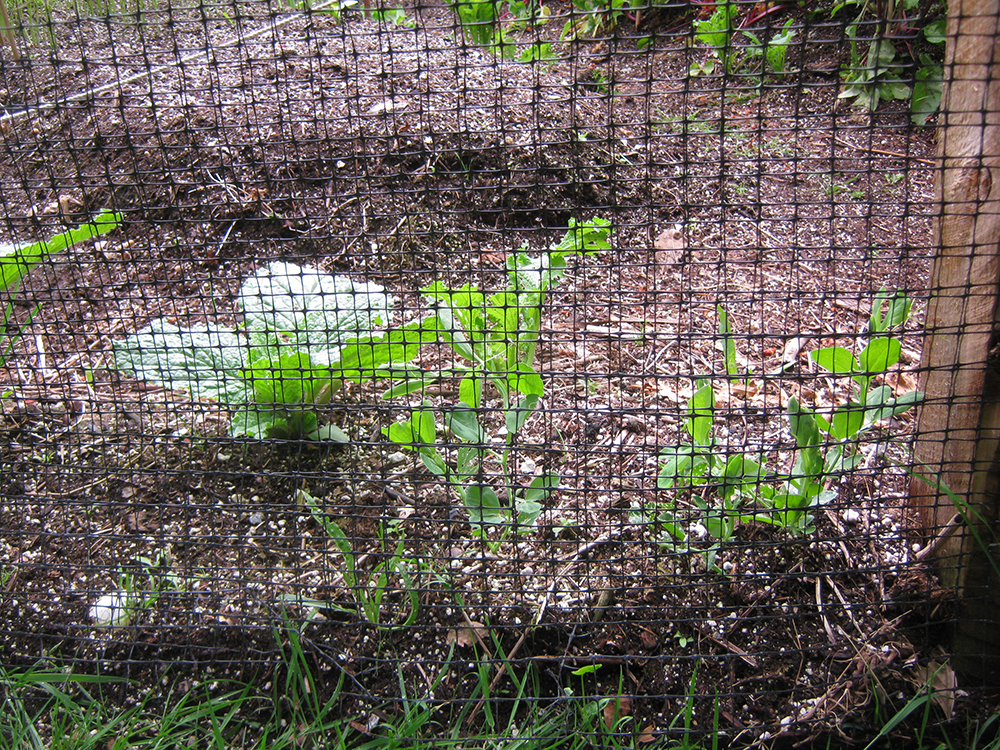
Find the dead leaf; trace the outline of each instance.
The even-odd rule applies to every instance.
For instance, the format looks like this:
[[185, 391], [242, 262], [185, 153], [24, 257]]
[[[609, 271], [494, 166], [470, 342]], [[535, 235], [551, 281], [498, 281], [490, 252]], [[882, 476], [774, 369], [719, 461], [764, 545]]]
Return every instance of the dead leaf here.
[[630, 697], [626, 695], [622, 695], [609, 701], [605, 706], [603, 712], [605, 724], [608, 731], [612, 731], [619, 718], [630, 715]]
[[486, 633], [486, 627], [480, 623], [470, 621], [471, 627], [462, 627], [450, 629], [446, 636], [446, 644], [450, 645], [454, 643], [459, 646], [466, 647], [471, 647], [477, 643], [476, 632], [481, 639]]
[[786, 342], [782, 352], [781, 361], [786, 364], [791, 363], [796, 361], [801, 350], [803, 341], [801, 337], [793, 337]]
[[649, 725], [641, 730], [637, 740], [640, 744], [647, 744], [654, 741], [656, 738], [654, 725]]
[[647, 648], [653, 648], [659, 644], [659, 640], [655, 633], [648, 629], [642, 628], [640, 631], [640, 637], [644, 647]]
[[942, 664], [935, 661], [931, 661], [926, 664], [915, 667], [914, 672], [917, 683], [925, 688], [929, 688], [931, 695], [931, 702], [940, 708], [946, 719], [951, 720], [954, 714], [954, 707], [957, 689], [957, 678], [954, 671], [947, 662]]
[[655, 256], [657, 262], [670, 265], [678, 263], [683, 259], [686, 247], [683, 236], [683, 232], [675, 227], [671, 227], [661, 232], [654, 241], [653, 245], [657, 252]]

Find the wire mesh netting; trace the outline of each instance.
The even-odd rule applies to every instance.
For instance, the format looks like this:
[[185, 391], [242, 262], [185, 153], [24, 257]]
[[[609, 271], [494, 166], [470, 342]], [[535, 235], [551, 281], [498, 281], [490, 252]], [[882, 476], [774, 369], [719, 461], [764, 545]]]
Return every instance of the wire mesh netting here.
[[934, 239], [937, 111], [945, 42], [943, 4], [521, 2], [411, 5], [253, 2], [36, 5], [7, 3], [14, 34], [0, 37], [0, 124], [5, 332], [0, 388], [0, 661], [8, 675], [32, 670], [129, 679], [103, 684], [102, 702], [125, 706], [156, 687], [156, 705], [177, 699], [165, 686], [231, 680], [256, 686], [249, 714], [280, 703], [298, 663], [339, 728], [322, 741], [359, 744], [392, 738], [650, 745], [712, 730], [727, 742], [749, 744], [826, 737], [865, 742], [918, 696], [925, 725], [967, 720], [989, 705], [978, 692], [957, 693], [948, 657], [957, 603], [932, 566], [946, 529], [923, 521], [908, 501]]

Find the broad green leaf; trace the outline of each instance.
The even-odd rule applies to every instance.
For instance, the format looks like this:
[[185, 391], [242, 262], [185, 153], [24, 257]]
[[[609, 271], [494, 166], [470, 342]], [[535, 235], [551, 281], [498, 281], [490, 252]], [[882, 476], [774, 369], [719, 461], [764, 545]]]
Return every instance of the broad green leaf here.
[[507, 374], [507, 379], [509, 384], [510, 390], [516, 391], [526, 396], [534, 396], [541, 398], [544, 393], [544, 385], [543, 380], [539, 374], [530, 366], [523, 363], [519, 363], [514, 371]]
[[522, 500], [516, 504], [517, 518], [517, 524], [524, 526], [532, 526], [545, 508], [541, 503], [527, 500]]
[[862, 431], [866, 420], [866, 408], [854, 401], [850, 401], [847, 405], [838, 409], [831, 417], [829, 433], [835, 440], [843, 440], [852, 438]]
[[472, 409], [459, 407], [448, 414], [448, 426], [462, 440], [476, 444], [482, 444], [487, 441], [487, 437], [478, 420], [476, 412]]
[[861, 369], [858, 362], [850, 351], [840, 346], [835, 346], [809, 352], [808, 356], [813, 362], [836, 375], [850, 375], [857, 372]]
[[230, 425], [230, 435], [235, 436], [245, 435], [258, 439], [263, 439], [269, 437], [271, 431], [276, 425], [285, 423], [285, 413], [251, 404], [238, 409], [233, 415]]
[[252, 389], [242, 375], [248, 359], [246, 341], [227, 328], [211, 324], [185, 329], [178, 328], [161, 318], [123, 341], [113, 342], [115, 369], [132, 373], [138, 378], [158, 385], [170, 390], [186, 390], [194, 397], [216, 400], [232, 409], [252, 401]]
[[425, 319], [424, 323], [428, 330], [435, 332], [440, 340], [449, 345], [458, 355], [471, 362], [477, 362], [476, 352], [472, 344], [462, 328], [455, 319], [450, 308], [438, 307], [436, 314]]
[[436, 423], [433, 413], [429, 410], [417, 410], [412, 413], [410, 420], [413, 430], [414, 435], [420, 443], [427, 445], [434, 445], [436, 441], [437, 430]]
[[561, 480], [559, 475], [553, 472], [547, 472], [534, 478], [527, 489], [525, 490], [524, 499], [528, 502], [541, 502], [548, 498], [559, 486]]
[[893, 398], [893, 392], [890, 386], [882, 386], [872, 392], [875, 394], [875, 400], [869, 400], [866, 415], [870, 425], [906, 412], [921, 401], [923, 397], [922, 391], [910, 391], [897, 398]]
[[435, 341], [437, 337], [435, 331], [425, 329], [422, 321], [417, 321], [402, 328], [394, 329], [377, 336], [368, 336], [346, 340], [340, 348], [338, 353], [339, 359], [333, 363], [336, 377], [354, 381], [362, 381], [369, 377], [397, 378], [419, 370], [413, 366], [408, 364], [418, 353], [422, 344]]
[[492, 488], [477, 484], [473, 484], [466, 487], [463, 493], [464, 504], [473, 525], [497, 524], [504, 523], [507, 519], [496, 492]]
[[415, 449], [416, 439], [413, 430], [413, 424], [408, 420], [403, 422], [396, 422], [381, 430], [391, 442], [411, 449]]
[[812, 412], [801, 406], [795, 398], [788, 398], [788, 413], [790, 430], [796, 440], [798, 448], [798, 458], [792, 472], [792, 481], [797, 481], [803, 478], [811, 478], [821, 475], [823, 466], [822, 454], [818, 447], [822, 442], [822, 436]]
[[315, 432], [316, 439], [325, 441], [341, 443], [346, 443], [350, 442], [350, 438], [338, 427], [332, 424], [319, 427]]
[[880, 334], [903, 324], [909, 319], [912, 303], [903, 292], [890, 293], [882, 290], [876, 295], [869, 321], [869, 331], [873, 334]]
[[684, 418], [685, 425], [695, 444], [699, 446], [708, 446], [711, 442], [710, 436], [713, 422], [714, 404], [714, 393], [710, 384], [704, 381], [699, 381], [697, 389], [687, 405], [687, 411], [691, 416]]
[[665, 448], [661, 453], [668, 456], [667, 460], [662, 463], [659, 471], [657, 485], [661, 489], [671, 489], [683, 478], [690, 478], [692, 474], [692, 466], [697, 449], [694, 445], [682, 444]]
[[373, 283], [359, 282], [343, 276], [332, 276], [313, 269], [279, 261], [259, 270], [244, 283], [240, 291], [238, 304], [244, 315], [246, 329], [276, 333], [294, 347], [306, 349], [316, 364], [336, 364], [340, 359], [340, 345], [371, 335], [375, 329], [389, 323], [392, 300], [381, 286]]
[[[258, 404], [293, 404], [312, 403], [313, 383], [314, 377], [309, 356], [303, 352], [291, 352], [269, 360], [258, 361], [245, 373], [253, 389], [254, 401]], [[330, 382], [328, 374], [322, 382]]]
[[420, 457], [426, 468], [434, 474], [439, 477], [447, 479], [450, 474], [448, 467], [444, 460], [436, 450], [430, 449], [420, 449]]
[[479, 408], [482, 402], [482, 379], [474, 374], [470, 374], [460, 380], [459, 391], [459, 398], [460, 402], [472, 408]]
[[756, 488], [764, 482], [767, 474], [765, 466], [760, 462], [746, 455], [736, 455], [727, 460], [723, 477], [724, 481], [722, 491], [724, 496], [729, 497], [734, 491], [744, 495], [747, 490]]
[[521, 428], [533, 412], [539, 401], [539, 397], [533, 394], [525, 396], [513, 407], [506, 412], [505, 417], [505, 425], [509, 435], [515, 435]]
[[897, 363], [901, 356], [901, 344], [897, 339], [885, 337], [879, 337], [871, 340], [861, 353], [859, 359], [860, 371], [866, 373], [880, 373], [884, 372]]

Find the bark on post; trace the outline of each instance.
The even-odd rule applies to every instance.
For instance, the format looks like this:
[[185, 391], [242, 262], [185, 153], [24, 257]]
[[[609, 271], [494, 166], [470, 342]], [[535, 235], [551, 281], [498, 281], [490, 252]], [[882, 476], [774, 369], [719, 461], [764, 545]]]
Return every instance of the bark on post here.
[[[1000, 160], [1000, 0], [949, 0], [948, 37], [945, 68], [946, 80], [939, 136], [942, 170], [937, 184], [941, 213], [938, 226], [938, 253], [933, 269], [926, 325], [929, 334], [923, 355], [925, 403], [920, 412], [915, 455], [930, 468], [924, 475], [952, 491], [969, 504], [963, 511], [965, 523], [937, 549], [936, 560], [942, 583], [956, 592], [962, 602], [952, 645], [954, 667], [968, 676], [996, 684], [1000, 679], [1000, 576], [996, 575], [1000, 554], [982, 549], [997, 541], [998, 502], [1000, 498], [1000, 372], [996, 350], [1000, 335]], [[914, 479], [910, 493], [929, 537], [946, 527], [958, 510], [946, 492]]]

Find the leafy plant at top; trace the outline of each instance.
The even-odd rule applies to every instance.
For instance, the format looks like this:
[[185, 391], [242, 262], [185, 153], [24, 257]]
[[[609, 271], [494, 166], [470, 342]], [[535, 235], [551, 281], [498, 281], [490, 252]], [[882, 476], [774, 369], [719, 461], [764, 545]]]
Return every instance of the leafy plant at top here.
[[707, 47], [705, 60], [692, 64], [690, 71], [691, 76], [701, 74], [710, 75], [714, 73], [717, 65], [721, 60], [725, 72], [732, 73], [735, 63], [734, 51], [731, 47], [731, 39], [734, 29], [734, 21], [739, 12], [738, 5], [727, 0], [720, 0], [716, 5], [716, 10], [709, 18], [695, 21], [693, 29], [695, 37]]
[[7, 342], [0, 351], [0, 366], [5, 363], [25, 327], [42, 306], [36, 305], [29, 314], [26, 322], [9, 331], [13, 312], [13, 304], [24, 278], [32, 268], [42, 263], [50, 256], [77, 244], [106, 233], [119, 226], [122, 218], [120, 214], [105, 210], [92, 220], [73, 229], [58, 234], [47, 240], [24, 245], [0, 245], [0, 291], [3, 295], [2, 303], [2, 323]]
[[[755, 9], [751, 9], [741, 23], [737, 23], [742, 9], [741, 5], [730, 0], [718, 0], [715, 11], [710, 17], [695, 21], [693, 27], [694, 37], [707, 47], [704, 59], [694, 62], [688, 73], [693, 76], [701, 74], [710, 75], [716, 72], [717, 65], [722, 64], [722, 72], [732, 74], [751, 60], [756, 58], [762, 60], [764, 71], [779, 74], [786, 73], [787, 50], [797, 35], [797, 30], [792, 27], [795, 19], [789, 19], [779, 31], [767, 43], [754, 31], [739, 28], [741, 24], [760, 17]], [[739, 31], [739, 37], [733, 37]]]
[[[439, 426], [432, 408], [415, 409], [407, 419], [382, 430], [391, 441], [418, 453], [427, 468], [455, 488], [476, 528], [503, 523], [533, 524], [542, 510], [542, 502], [559, 484], [559, 476], [549, 472], [535, 477], [526, 489], [518, 486], [508, 459], [512, 443], [545, 394], [543, 380], [533, 367], [546, 295], [565, 274], [569, 255], [588, 254], [608, 248], [609, 222], [597, 218], [579, 225], [573, 220], [563, 240], [538, 257], [528, 256], [526, 245], [507, 259], [507, 289], [488, 295], [469, 283], [454, 290], [436, 281], [422, 291], [436, 311], [421, 323], [422, 332], [449, 346], [462, 362], [435, 375], [409, 378], [390, 390], [387, 397], [418, 391], [439, 377], [459, 378], [459, 403], [445, 412], [445, 426], [460, 442], [453, 465], [447, 461], [438, 446]], [[489, 387], [499, 396], [504, 424], [495, 441], [482, 420]], [[504, 507], [496, 490], [487, 483], [485, 463], [488, 456], [498, 461], [509, 504]]]
[[505, 31], [500, 24], [500, 16], [501, 0], [449, 0], [458, 16], [466, 36], [471, 43], [484, 47], [490, 47], [503, 58], [512, 59], [516, 52], [515, 45], [510, 42]]
[[381, 286], [329, 275], [289, 263], [277, 262], [259, 270], [241, 286], [238, 303], [245, 319], [236, 330], [210, 323], [182, 330], [163, 318], [114, 345], [114, 367], [169, 389], [188, 391], [193, 397], [214, 400], [234, 411], [230, 433], [258, 438], [320, 438], [347, 441], [345, 434], [336, 426], [318, 427], [317, 408], [328, 403], [343, 382], [393, 374], [392, 365], [406, 362], [416, 354], [421, 338], [415, 326], [379, 333], [375, 330], [388, 325], [392, 299]]
[[[937, 56], [914, 50], [914, 42], [923, 42], [927, 45], [941, 45], [945, 39], [945, 18], [934, 16], [943, 9], [944, 4], [921, 0], [847, 0], [834, 6], [830, 15], [837, 15], [846, 9], [856, 9], [854, 20], [846, 28], [850, 51], [849, 61], [840, 74], [846, 86], [838, 97], [850, 100], [853, 105], [874, 111], [883, 100], [910, 100], [911, 120], [920, 127], [937, 111], [941, 101], [943, 69]], [[907, 70], [917, 67], [911, 83]]]

